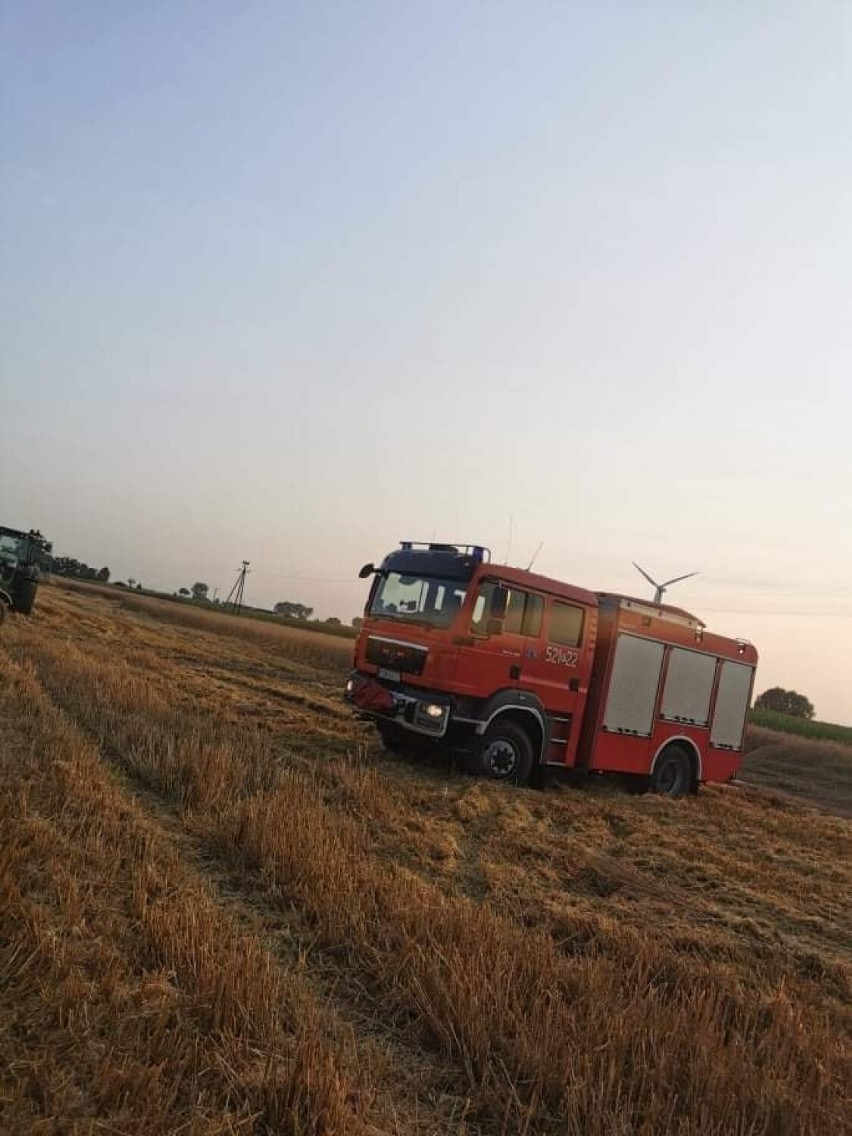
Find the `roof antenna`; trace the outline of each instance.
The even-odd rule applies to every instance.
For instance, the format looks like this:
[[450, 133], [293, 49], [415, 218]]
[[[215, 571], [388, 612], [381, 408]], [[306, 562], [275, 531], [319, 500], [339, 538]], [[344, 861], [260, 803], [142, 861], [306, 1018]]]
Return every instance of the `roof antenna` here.
[[530, 571], [543, 546], [543, 540], [537, 548], [534, 553], [527, 567], [526, 571]]
[[655, 593], [653, 602], [657, 604], [662, 603], [662, 599], [663, 595], [669, 586], [676, 583], [699, 574], [698, 572], [692, 572], [669, 580], [661, 584], [656, 581], [643, 569], [634, 561], [633, 564], [646, 580], [655, 587]]

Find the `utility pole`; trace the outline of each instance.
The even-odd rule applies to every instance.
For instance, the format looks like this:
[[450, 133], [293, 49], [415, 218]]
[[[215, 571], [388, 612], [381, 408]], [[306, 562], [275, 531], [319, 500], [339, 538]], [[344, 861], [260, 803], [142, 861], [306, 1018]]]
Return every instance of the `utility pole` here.
[[243, 604], [245, 583], [246, 576], [249, 570], [249, 561], [243, 559], [241, 568], [237, 570], [237, 578], [228, 595], [225, 602], [225, 607], [232, 603], [234, 613], [238, 615]]

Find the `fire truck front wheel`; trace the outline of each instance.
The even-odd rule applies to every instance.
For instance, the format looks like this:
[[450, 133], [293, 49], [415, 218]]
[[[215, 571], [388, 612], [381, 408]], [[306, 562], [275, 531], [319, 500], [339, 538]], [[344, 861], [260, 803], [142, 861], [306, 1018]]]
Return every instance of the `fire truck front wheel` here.
[[396, 755], [402, 754], [406, 748], [406, 742], [405, 731], [398, 726], [391, 724], [379, 722], [376, 725], [383, 747], [390, 753]]
[[498, 717], [487, 730], [483, 737], [479, 755], [479, 770], [490, 779], [518, 784], [526, 784], [532, 771], [534, 759], [532, 744], [526, 731], [517, 723], [508, 719]]
[[651, 788], [655, 793], [675, 798], [681, 797], [689, 790], [691, 782], [691, 773], [689, 757], [685, 751], [678, 746], [669, 746], [657, 759], [651, 778]]

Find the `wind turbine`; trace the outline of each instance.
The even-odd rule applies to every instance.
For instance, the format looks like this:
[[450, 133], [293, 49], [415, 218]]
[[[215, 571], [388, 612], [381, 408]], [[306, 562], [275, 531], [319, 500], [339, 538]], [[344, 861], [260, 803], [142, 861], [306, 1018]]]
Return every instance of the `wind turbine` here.
[[692, 572], [669, 580], [661, 584], [656, 581], [643, 569], [634, 560], [633, 564], [646, 580], [655, 587], [655, 593], [653, 602], [657, 604], [661, 603], [663, 595], [669, 586], [673, 584], [699, 574], [698, 572]]

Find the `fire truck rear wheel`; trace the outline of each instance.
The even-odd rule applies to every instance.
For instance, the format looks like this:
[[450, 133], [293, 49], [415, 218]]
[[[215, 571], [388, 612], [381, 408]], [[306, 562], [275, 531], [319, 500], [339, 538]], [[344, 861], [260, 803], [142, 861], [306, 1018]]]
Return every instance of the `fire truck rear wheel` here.
[[534, 760], [533, 746], [525, 730], [515, 722], [498, 718], [488, 729], [483, 738], [479, 756], [479, 767], [481, 772], [490, 779], [518, 784], [527, 784], [532, 771]]
[[655, 793], [675, 798], [681, 797], [689, 790], [691, 782], [691, 773], [689, 757], [680, 746], [671, 746], [662, 753], [657, 760], [651, 779], [651, 787]]

